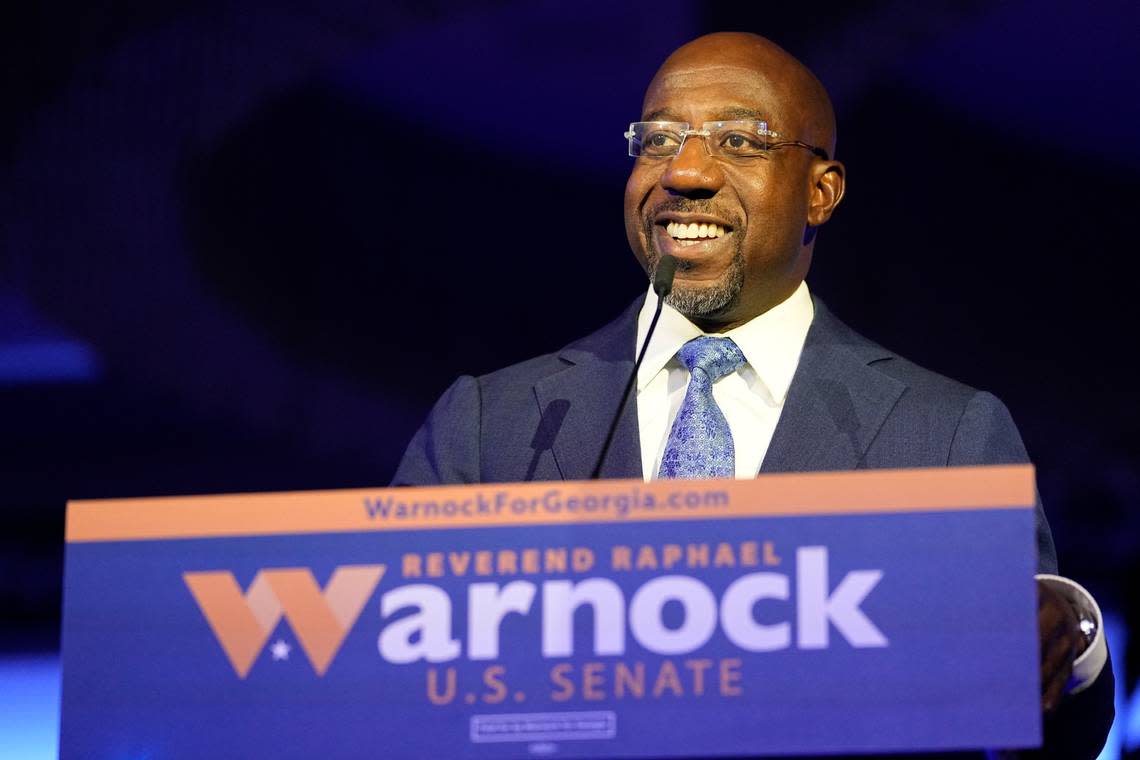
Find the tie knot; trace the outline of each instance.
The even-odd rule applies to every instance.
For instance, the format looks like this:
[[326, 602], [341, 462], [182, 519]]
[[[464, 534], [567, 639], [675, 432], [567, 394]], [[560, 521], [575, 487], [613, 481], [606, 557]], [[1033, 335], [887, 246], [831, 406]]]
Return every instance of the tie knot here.
[[688, 341], [679, 351], [677, 355], [692, 375], [698, 369], [703, 371], [712, 383], [734, 371], [744, 364], [746, 360], [742, 352], [732, 339], [705, 336]]

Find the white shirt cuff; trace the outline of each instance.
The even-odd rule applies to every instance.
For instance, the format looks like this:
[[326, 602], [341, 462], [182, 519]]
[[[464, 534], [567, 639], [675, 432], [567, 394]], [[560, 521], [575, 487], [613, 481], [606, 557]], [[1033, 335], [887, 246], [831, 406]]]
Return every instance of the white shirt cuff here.
[[1075, 694], [1087, 688], [1097, 679], [1107, 660], [1107, 645], [1103, 629], [1103, 621], [1100, 609], [1091, 594], [1079, 584], [1065, 577], [1049, 574], [1039, 574], [1035, 577], [1063, 596], [1072, 606], [1080, 618], [1094, 621], [1096, 626], [1094, 639], [1085, 650], [1074, 662], [1071, 676], [1066, 688], [1066, 693]]

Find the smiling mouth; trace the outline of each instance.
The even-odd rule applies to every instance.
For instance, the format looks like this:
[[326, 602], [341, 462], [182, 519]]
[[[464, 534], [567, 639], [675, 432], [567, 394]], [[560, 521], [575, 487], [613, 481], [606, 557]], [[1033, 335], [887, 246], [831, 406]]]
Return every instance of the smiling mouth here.
[[670, 221], [660, 225], [676, 245], [683, 247], [687, 247], [722, 238], [731, 232], [731, 228], [715, 223], [686, 223]]

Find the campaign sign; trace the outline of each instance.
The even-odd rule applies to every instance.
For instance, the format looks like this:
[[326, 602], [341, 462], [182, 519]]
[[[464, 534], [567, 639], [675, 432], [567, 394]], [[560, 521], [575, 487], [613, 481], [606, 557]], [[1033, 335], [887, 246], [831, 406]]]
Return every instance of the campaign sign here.
[[595, 481], [72, 502], [67, 517], [61, 755], [71, 757], [320, 757], [706, 757], [1031, 746], [1039, 743], [1033, 471], [1015, 467], [766, 475], [751, 481]]

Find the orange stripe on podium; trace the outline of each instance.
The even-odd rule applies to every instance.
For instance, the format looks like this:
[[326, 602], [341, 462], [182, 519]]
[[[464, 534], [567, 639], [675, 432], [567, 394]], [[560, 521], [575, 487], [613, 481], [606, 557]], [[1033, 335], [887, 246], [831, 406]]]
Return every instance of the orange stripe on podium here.
[[[763, 475], [752, 480], [667, 481], [612, 480], [269, 493], [77, 501], [67, 504], [66, 541], [87, 542], [460, 528], [761, 517], [1022, 508], [1035, 504], [1035, 476], [1031, 465], [998, 466]], [[382, 502], [390, 498], [395, 502], [443, 505], [480, 501], [506, 504], [496, 512], [444, 516], [419, 515], [403, 519], [370, 517], [365, 501]], [[724, 494], [713, 506], [630, 509], [624, 516], [616, 509], [617, 499], [633, 500], [636, 495], [662, 502], [678, 496], [699, 500], [705, 494]], [[553, 493], [561, 504], [608, 501], [609, 508], [591, 511], [562, 509], [554, 514], [541, 506]], [[514, 506], [535, 504], [539, 507], [517, 511]]]

